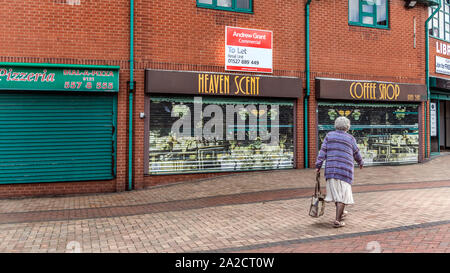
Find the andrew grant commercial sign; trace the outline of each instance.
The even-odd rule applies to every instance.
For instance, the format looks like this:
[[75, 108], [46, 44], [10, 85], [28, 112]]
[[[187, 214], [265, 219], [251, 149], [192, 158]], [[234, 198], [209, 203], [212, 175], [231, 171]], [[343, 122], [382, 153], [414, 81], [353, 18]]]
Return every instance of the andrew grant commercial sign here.
[[231, 71], [261, 72], [266, 73], [272, 73], [272, 58], [273, 38], [272, 31], [250, 29], [242, 28], [230, 27], [226, 26], [225, 49], [225, 69]]

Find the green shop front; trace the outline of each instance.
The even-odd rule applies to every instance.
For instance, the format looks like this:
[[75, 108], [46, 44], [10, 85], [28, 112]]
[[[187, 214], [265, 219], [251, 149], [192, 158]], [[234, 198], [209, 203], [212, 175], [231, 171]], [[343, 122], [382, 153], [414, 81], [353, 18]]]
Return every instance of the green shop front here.
[[365, 81], [316, 78], [317, 118], [317, 141], [319, 150], [327, 133], [334, 129], [334, 122], [337, 117], [345, 115], [351, 122], [351, 127], [349, 133], [355, 137], [362, 156], [366, 165], [390, 165], [414, 163], [420, 162], [423, 157], [420, 147], [424, 144], [421, 135], [422, 129], [420, 124], [422, 110], [421, 103], [426, 100], [426, 87], [422, 85], [385, 82]]
[[227, 172], [284, 169], [294, 168], [296, 161], [296, 101], [301, 95], [301, 79], [291, 77], [276, 77], [259, 75], [198, 72], [146, 70], [145, 127], [144, 153], [145, 175], [152, 175]]
[[450, 150], [450, 80], [448, 79], [437, 77], [430, 77], [430, 132], [431, 144], [430, 148], [432, 153], [438, 153], [445, 150]]
[[0, 184], [5, 184], [109, 180], [115, 177], [117, 101], [117, 94], [119, 90], [119, 67], [22, 63], [0, 63]]

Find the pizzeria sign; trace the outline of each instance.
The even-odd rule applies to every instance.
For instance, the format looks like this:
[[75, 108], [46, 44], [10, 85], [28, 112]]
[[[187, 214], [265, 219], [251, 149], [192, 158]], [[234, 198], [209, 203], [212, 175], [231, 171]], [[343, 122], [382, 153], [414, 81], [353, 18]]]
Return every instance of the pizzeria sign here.
[[0, 63], [0, 90], [34, 90], [57, 91], [72, 91], [119, 92], [119, 67], [109, 66], [94, 66], [72, 65], [44, 64], [9, 63]]

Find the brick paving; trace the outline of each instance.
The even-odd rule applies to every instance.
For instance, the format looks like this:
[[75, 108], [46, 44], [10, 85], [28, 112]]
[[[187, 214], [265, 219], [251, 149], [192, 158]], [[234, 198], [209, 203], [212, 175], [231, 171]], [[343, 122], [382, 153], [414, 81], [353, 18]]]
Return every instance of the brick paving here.
[[[275, 172], [248, 173], [123, 193], [60, 197], [53, 197], [0, 200], [0, 252], [71, 252], [74, 248], [84, 252], [233, 252], [239, 251], [314, 252], [329, 248], [325, 252], [363, 252], [368, 242], [377, 241], [385, 252], [406, 250], [418, 252], [424, 251], [423, 245], [432, 245], [431, 251], [448, 252], [450, 215], [450, 156], [441, 156], [423, 164], [389, 167], [372, 167], [357, 171], [354, 192], [355, 205], [349, 208], [350, 214], [345, 228], [333, 229], [330, 223], [334, 217], [334, 205], [329, 204], [323, 217], [315, 219], [308, 216], [309, 200], [314, 182], [314, 170], [295, 170]], [[392, 236], [406, 239], [396, 242]], [[425, 236], [414, 238], [419, 233]]]
[[[124, 216], [146, 214], [169, 211], [177, 211], [207, 207], [231, 205], [273, 201], [310, 197], [312, 193], [311, 188], [304, 188], [302, 189], [283, 189], [277, 190], [256, 192], [206, 197], [194, 199], [173, 201], [157, 203], [152, 203], [137, 205], [94, 208], [89, 208], [58, 210], [29, 211], [23, 212], [0, 213], [0, 224], [26, 222], [68, 220]], [[445, 181], [436, 181], [372, 185], [361, 185], [353, 187], [353, 193], [364, 192], [410, 189], [438, 188], [439, 187], [450, 187], [450, 180]]]
[[445, 221], [445, 223], [438, 223], [430, 227], [413, 227], [409, 230], [388, 232], [368, 235], [358, 235], [343, 239], [327, 239], [315, 240], [316, 242], [286, 242], [279, 242], [277, 246], [267, 247], [253, 247], [253, 249], [247, 249], [235, 252], [256, 253], [351, 253], [450, 253], [450, 221]]
[[[152, 203], [156, 203], [223, 195], [227, 195], [283, 189], [314, 188], [315, 178], [314, 170], [297, 169], [289, 170], [254, 172], [248, 172], [200, 180], [195, 182], [188, 182], [156, 187], [142, 190], [129, 192], [57, 197], [49, 197], [14, 199], [0, 199], [0, 213], [33, 211], [77, 209], [86, 208], [98, 208], [116, 206], [127, 206]], [[367, 167], [362, 170], [355, 168], [355, 185], [365, 185], [414, 182], [435, 181], [450, 179], [450, 155], [437, 157], [425, 163], [399, 166], [385, 166]]]

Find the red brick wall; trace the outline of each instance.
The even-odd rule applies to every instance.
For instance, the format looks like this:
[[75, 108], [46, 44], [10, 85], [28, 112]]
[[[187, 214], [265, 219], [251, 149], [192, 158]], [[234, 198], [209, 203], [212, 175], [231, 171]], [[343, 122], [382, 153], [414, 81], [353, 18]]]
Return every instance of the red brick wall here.
[[[134, 79], [136, 83], [133, 106], [133, 182], [136, 189], [149, 186], [222, 174], [209, 174], [166, 176], [144, 176], [144, 119], [139, 119], [139, 113], [144, 111], [144, 69], [155, 69], [224, 72], [224, 56], [225, 26], [272, 30], [274, 35], [273, 66], [275, 76], [294, 76], [302, 78], [305, 87], [305, 15], [304, 10], [306, 1], [282, 0], [263, 0], [253, 1], [254, 14], [237, 13], [196, 7], [196, 1], [167, 0], [163, 1], [135, 0], [135, 62]], [[129, 78], [129, 0], [104, 1], [80, 0], [81, 5], [61, 4], [62, 0], [35, 1], [25, 0], [19, 2], [2, 0], [0, 12], [0, 62], [23, 62], [101, 65], [117, 65], [121, 66], [118, 117], [117, 178], [111, 181], [0, 185], [0, 197], [15, 196], [75, 193], [123, 191], [128, 185], [128, 103], [127, 82]], [[428, 15], [426, 8], [420, 6], [406, 11], [403, 1], [389, 1], [389, 30], [348, 26], [348, 1], [336, 0], [319, 1], [311, 0], [311, 97], [309, 105], [309, 165], [314, 162], [316, 154], [316, 136], [314, 77], [323, 77], [425, 84], [424, 23]], [[297, 103], [297, 167], [303, 167], [303, 102], [301, 98]], [[413, 18], [416, 18], [416, 48], [413, 48]]]
[[79, 5], [73, 5], [61, 4], [66, 1], [56, 0], [37, 1], [33, 0], [23, 0], [21, 1], [1, 1], [0, 18], [0, 62], [62, 63], [67, 64], [102, 65], [113, 65], [120, 66], [120, 90], [118, 97], [117, 177], [113, 180], [107, 181], [26, 184], [0, 185], [0, 197], [13, 197], [60, 194], [125, 191], [127, 143], [127, 92], [129, 48], [129, 0], [117, 0], [112, 2], [108, 0], [81, 0]]
[[[136, 2], [136, 78], [143, 82], [145, 68], [155, 69], [224, 72], [225, 39], [225, 26], [231, 26], [267, 30], [273, 31], [273, 75], [280, 76], [294, 76], [304, 78], [304, 1], [283, 1], [263, 0], [253, 1], [254, 13], [250, 14], [232, 12], [201, 8], [196, 8], [196, 0], [186, 1], [173, 0], [161, 1], [140, 0]], [[202, 174], [159, 176], [144, 176], [144, 125], [146, 121], [138, 118], [139, 112], [144, 112], [144, 84], [137, 83], [135, 113], [134, 179], [137, 188], [199, 178], [203, 178], [222, 174]], [[301, 100], [297, 103], [297, 110], [299, 114], [297, 118], [297, 166], [303, 167], [303, 130], [303, 104]]]
[[[321, 77], [347, 79], [385, 81], [403, 83], [425, 84], [425, 30], [424, 26], [428, 13], [424, 6], [418, 5], [412, 9], [404, 9], [404, 1], [389, 1], [389, 30], [373, 28], [352, 26], [348, 25], [348, 1], [337, 0], [317, 1], [312, 0], [311, 5], [311, 50], [311, 99], [309, 105], [309, 121], [310, 139], [309, 143], [310, 157], [309, 163], [312, 167], [315, 161], [318, 147], [315, 137], [316, 133], [316, 106], [314, 82], [314, 77]], [[414, 17], [416, 21], [416, 46], [414, 49]]]

